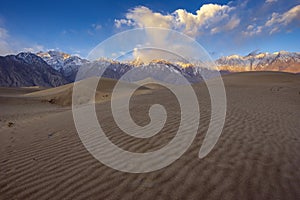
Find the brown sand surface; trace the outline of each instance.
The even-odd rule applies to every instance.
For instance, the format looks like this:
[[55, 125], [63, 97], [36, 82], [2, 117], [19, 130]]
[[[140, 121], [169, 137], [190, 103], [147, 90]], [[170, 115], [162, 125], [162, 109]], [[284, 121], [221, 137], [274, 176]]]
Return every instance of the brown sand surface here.
[[[194, 88], [198, 96], [201, 114], [200, 124], [197, 135], [193, 143], [183, 156], [167, 167], [150, 173], [134, 174], [117, 171], [106, 166], [93, 158], [83, 146], [76, 131], [70, 106], [71, 85], [46, 90], [36, 91], [29, 89], [12, 89], [0, 88], [0, 199], [229, 199], [300, 199], [300, 122], [300, 76], [286, 73], [266, 72], [250, 72], [225, 75], [224, 80], [227, 96], [227, 117], [221, 137], [212, 151], [202, 160], [197, 156], [209, 124], [210, 114], [210, 100], [205, 83], [195, 85]], [[123, 149], [134, 152], [145, 152], [157, 150], [168, 143], [175, 135], [179, 125], [180, 113], [177, 100], [171, 92], [161, 87], [150, 87], [140, 89], [148, 92], [138, 92], [132, 98], [130, 106], [132, 116], [137, 124], [142, 125], [149, 123], [147, 112], [151, 104], [159, 103], [165, 106], [168, 114], [166, 124], [159, 134], [147, 139], [137, 139], [122, 133], [113, 120], [109, 101], [111, 89], [115, 83], [111, 80], [104, 80], [98, 96], [96, 108], [99, 121], [111, 141]]]

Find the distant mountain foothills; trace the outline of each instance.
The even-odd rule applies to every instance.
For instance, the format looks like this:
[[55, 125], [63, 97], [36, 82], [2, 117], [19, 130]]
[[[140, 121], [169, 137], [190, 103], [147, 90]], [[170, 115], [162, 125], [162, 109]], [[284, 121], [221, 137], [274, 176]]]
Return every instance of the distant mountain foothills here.
[[[35, 54], [26, 52], [23, 52], [16, 55], [0, 56], [0, 86], [11, 87], [39, 86], [52, 87], [74, 82], [78, 71], [81, 66], [86, 65], [81, 71], [84, 77], [98, 76], [100, 68], [107, 67], [106, 71], [102, 74], [103, 77], [115, 79], [119, 79], [127, 72], [134, 68], [136, 72], [132, 78], [127, 81], [138, 81], [147, 78], [147, 72], [151, 72], [154, 79], [161, 80], [177, 80], [173, 78], [174, 72], [183, 75], [189, 81], [193, 83], [203, 80], [201, 74], [205, 74], [206, 78], [213, 75], [214, 73], [200, 64], [191, 64], [170, 62], [163, 60], [154, 60], [146, 64], [138, 60], [130, 62], [120, 62], [101, 58], [99, 60], [91, 62], [77, 56], [72, 56], [66, 53], [55, 51], [50, 51], [46, 52], [39, 52]], [[246, 56], [233, 55], [219, 58], [215, 61], [221, 74], [232, 72], [253, 71], [281, 71], [295, 73], [300, 73], [300, 53], [294, 53], [281, 51], [274, 53], [252, 53]]]

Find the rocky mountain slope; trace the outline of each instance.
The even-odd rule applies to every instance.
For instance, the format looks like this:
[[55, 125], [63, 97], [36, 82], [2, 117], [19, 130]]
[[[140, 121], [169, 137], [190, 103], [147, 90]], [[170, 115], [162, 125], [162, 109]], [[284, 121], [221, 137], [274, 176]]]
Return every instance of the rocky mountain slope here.
[[[90, 63], [85, 65], [80, 71], [80, 75], [76, 78], [80, 80], [82, 79], [94, 76], [99, 76], [101, 73], [103, 77], [117, 79], [123, 78], [123, 80], [131, 82], [139, 81], [150, 77], [156, 80], [162, 81], [167, 83], [180, 84], [180, 80], [176, 77], [179, 74], [185, 77], [189, 82], [193, 83], [198, 82], [202, 80], [201, 74], [205, 74], [206, 77], [213, 75], [213, 71], [203, 68], [192, 66], [183, 67], [179, 64], [169, 62], [161, 60], [154, 60], [147, 64], [133, 65], [135, 64], [102, 59]], [[122, 77], [128, 72], [131, 76]], [[105, 68], [107, 69], [105, 71], [101, 70]]]
[[[124, 74], [133, 69], [135, 69], [134, 75], [131, 76], [129, 81], [138, 81], [147, 78], [151, 72], [151, 77], [157, 80], [175, 82], [174, 74], [178, 73], [183, 75], [185, 78], [191, 82], [198, 82], [202, 80], [201, 73], [205, 73], [206, 76], [210, 76], [211, 71], [204, 67], [200, 67], [195, 65], [188, 65], [181, 63], [173, 63], [163, 60], [154, 60], [147, 64], [140, 62], [122, 62], [101, 58], [95, 61], [91, 62], [85, 59], [80, 58], [76, 56], [71, 56], [65, 53], [53, 51], [47, 52], [40, 52], [36, 54], [41, 57], [51, 66], [56, 70], [62, 73], [66, 79], [70, 82], [75, 81], [76, 75], [78, 70], [80, 66], [85, 66], [81, 68], [81, 77], [78, 77], [78, 79], [83, 79], [88, 77], [97, 76], [101, 73], [103, 77], [115, 79], [120, 79]], [[106, 68], [105, 72], [101, 72], [103, 68]]]
[[53, 68], [63, 74], [64, 77], [70, 82], [74, 81], [78, 68], [84, 64], [88, 63], [88, 61], [77, 56], [72, 56], [66, 53], [55, 51], [49, 51], [47, 52], [38, 52], [36, 55], [42, 58]]
[[[252, 52], [246, 56], [234, 55], [222, 57], [216, 60], [216, 63], [221, 73], [231, 72], [254, 71], [279, 71], [295, 73], [300, 73], [300, 53], [281, 51], [280, 52], [270, 53], [260, 53]], [[203, 66], [195, 65], [191, 64], [187, 65], [167, 62], [163, 60], [154, 60], [147, 64], [135, 61], [123, 63], [104, 59], [100, 59], [93, 64], [99, 66], [108, 66], [108, 68], [104, 75], [105, 77], [112, 78], [119, 78], [126, 72], [135, 67], [140, 67], [142, 72], [146, 68], [151, 71], [165, 69], [181, 73], [190, 81], [194, 82], [199, 80], [200, 70], [208, 70]], [[40, 56], [51, 66], [62, 73], [66, 77], [68, 81], [74, 81], [79, 66], [91, 64], [88, 60], [60, 52], [52, 51], [43, 53], [42, 51], [36, 54]], [[143, 77], [143, 73], [141, 73], [141, 77]]]
[[40, 57], [34, 54], [30, 53], [20, 53], [17, 55], [9, 55], [4, 57], [0, 56], [0, 86], [13, 87], [36, 86], [43, 86], [50, 87], [62, 85], [67, 83], [68, 81], [64, 78], [62, 74], [57, 71], [50, 66]]
[[227, 70], [232, 72], [249, 71], [279, 71], [296, 73], [300, 73], [300, 53], [289, 52], [283, 51], [272, 53], [251, 53], [246, 56], [234, 55], [222, 57], [216, 61], [217, 64], [220, 70]]
[[[122, 62], [101, 58], [92, 62], [77, 56], [72, 56], [62, 52], [52, 51], [46, 52], [39, 52], [35, 54], [29, 53], [21, 53], [17, 55], [11, 55], [0, 58], [0, 86], [14, 86], [18, 87], [23, 86], [57, 86], [75, 81], [78, 70], [80, 70], [79, 80], [93, 76], [97, 76], [101, 73], [103, 77], [115, 79], [119, 79], [125, 74], [133, 69], [135, 69], [131, 76], [124, 80], [131, 81], [139, 81], [149, 77], [162, 81], [173, 83], [177, 83], [176, 74], [181, 74], [189, 81], [193, 83], [201, 81], [203, 78], [201, 74], [208, 78], [216, 74], [214, 70], [209, 70], [202, 64], [191, 64], [171, 62], [163, 60], [154, 60], [149, 63], [137, 62], [135, 60], [131, 62]], [[274, 53], [251, 53], [246, 56], [234, 55], [223, 57], [215, 61], [221, 73], [248, 71], [280, 71], [296, 73], [300, 73], [300, 53], [293, 53], [282, 51]]]

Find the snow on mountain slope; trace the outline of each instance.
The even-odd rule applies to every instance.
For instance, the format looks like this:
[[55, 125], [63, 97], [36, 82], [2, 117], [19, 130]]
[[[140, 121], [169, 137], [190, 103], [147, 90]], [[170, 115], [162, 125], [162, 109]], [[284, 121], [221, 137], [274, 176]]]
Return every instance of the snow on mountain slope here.
[[217, 65], [218, 65], [220, 70], [228, 70], [233, 72], [238, 71], [282, 71], [295, 73], [300, 72], [300, 53], [281, 51], [280, 52], [270, 53], [264, 53], [250, 54], [246, 56], [241, 56], [235, 55], [222, 57], [216, 61]]
[[[146, 78], [151, 72], [154, 77], [151, 77], [159, 80], [166, 79], [170, 79], [168, 73], [176, 73], [181, 74], [191, 82], [197, 82], [202, 80], [201, 74], [203, 74], [207, 77], [214, 76], [213, 70], [206, 69], [205, 64], [194, 64], [188, 63], [172, 62], [160, 59], [161, 60], [153, 60], [149, 63], [145, 63], [140, 60], [135, 60], [126, 62], [122, 62], [101, 58], [92, 62], [77, 56], [72, 56], [63, 52], [53, 51], [49, 51], [47, 52], [40, 52], [36, 54], [44, 59], [48, 64], [58, 71], [62, 73], [69, 82], [73, 82], [75, 80], [77, 72], [80, 66], [85, 66], [84, 73], [82, 76], [98, 76], [100, 67], [101, 68], [107, 67], [107, 69], [103, 74], [103, 76], [108, 78], [119, 79], [127, 72], [134, 68], [139, 68], [135, 70], [135, 77], [130, 77], [136, 81]], [[295, 53], [283, 51], [272, 53], [262, 53], [252, 52], [246, 56], [234, 55], [222, 57], [216, 61], [218, 68], [221, 72], [260, 71], [281, 71], [299, 73], [300, 71], [300, 53]], [[167, 77], [163, 77], [162, 72], [166, 73]]]
[[[140, 60], [128, 62], [122, 62], [101, 58], [95, 61], [89, 61], [76, 56], [72, 56], [63, 52], [51, 51], [46, 52], [40, 52], [36, 54], [25, 52], [20, 53], [17, 55], [11, 55], [4, 57], [0, 57], [0, 72], [1, 78], [0, 85], [5, 86], [29, 86], [33, 85], [48, 86], [56, 86], [70, 82], [74, 82], [79, 68], [81, 73], [78, 79], [101, 75], [104, 77], [115, 79], [119, 79], [124, 76], [127, 72], [134, 71], [128, 81], [139, 81], [150, 77], [157, 80], [173, 83], [178, 83], [176, 75], [180, 74], [192, 83], [201, 81], [203, 79], [202, 74], [207, 78], [217, 75], [215, 70], [208, 69], [204, 63], [192, 63], [172, 62], [164, 60], [153, 60], [149, 63], [145, 63]], [[280, 71], [300, 73], [300, 53], [296, 53], [281, 51], [273, 53], [251, 53], [247, 56], [233, 55], [219, 58], [216, 62], [221, 73], [235, 72], [240, 71]]]
[[78, 68], [84, 64], [88, 63], [89, 61], [85, 59], [83, 59], [77, 56], [72, 56], [66, 53], [55, 51], [50, 51], [46, 52], [39, 52], [35, 55], [37, 55], [44, 59], [47, 63], [48, 64], [56, 70], [60, 72], [65, 76], [67, 80], [72, 81], [73, 81], [78, 70]]

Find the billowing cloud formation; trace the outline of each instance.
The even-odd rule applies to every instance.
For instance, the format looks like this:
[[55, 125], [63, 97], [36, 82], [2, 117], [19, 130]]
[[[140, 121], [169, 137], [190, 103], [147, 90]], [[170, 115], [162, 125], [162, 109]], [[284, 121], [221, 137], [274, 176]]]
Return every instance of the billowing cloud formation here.
[[133, 24], [139, 27], [154, 27], [171, 28], [172, 24], [173, 16], [169, 15], [162, 15], [162, 14], [151, 11], [149, 8], [145, 7], [141, 6], [143, 7], [137, 7], [133, 9], [128, 13], [126, 15], [127, 20], [134, 22]]
[[179, 9], [170, 14], [163, 14], [156, 12], [154, 12], [148, 8], [143, 6], [140, 6], [130, 10], [126, 15], [126, 19], [115, 19], [115, 27], [121, 27], [122, 24], [129, 26], [140, 27], [154, 27], [171, 28], [182, 31], [186, 34], [190, 36], [195, 37], [202, 34], [209, 33], [217, 33], [223, 31], [228, 31], [233, 29], [239, 25], [240, 21], [237, 15], [233, 14], [234, 7], [231, 7], [227, 5], [209, 4], [205, 4], [194, 14], [189, 12], [183, 9]]
[[226, 5], [208, 4], [204, 4], [200, 9], [196, 11], [196, 14], [190, 13], [183, 9], [179, 9], [175, 11], [175, 19], [178, 23], [180, 25], [184, 27], [184, 32], [191, 36], [196, 36], [203, 31], [208, 31], [212, 33], [216, 33], [218, 32], [231, 30], [235, 28], [239, 23], [240, 21], [236, 15], [231, 16], [234, 8]]
[[[300, 22], [300, 5], [295, 6], [283, 13], [273, 12], [270, 16], [266, 15], [265, 19], [261, 16], [259, 21], [256, 21], [255, 11], [252, 11], [252, 15], [245, 17], [240, 10], [245, 8], [241, 5], [232, 6], [232, 4], [225, 5], [211, 4], [203, 4], [195, 13], [191, 13], [183, 9], [178, 9], [171, 13], [166, 14], [155, 12], [148, 8], [143, 6], [136, 7], [128, 11], [124, 19], [115, 19], [115, 25], [118, 29], [123, 25], [133, 27], [137, 27], [141, 28], [146, 27], [158, 27], [175, 29], [195, 38], [200, 35], [209, 34], [214, 34], [222, 32], [227, 32], [233, 30], [238, 30], [234, 33], [238, 36], [241, 34], [247, 37], [263, 34], [272, 34], [281, 30], [291, 30], [295, 27], [299, 26]], [[265, 0], [266, 4], [276, 3], [278, 0]], [[264, 10], [271, 7], [265, 7]]]

